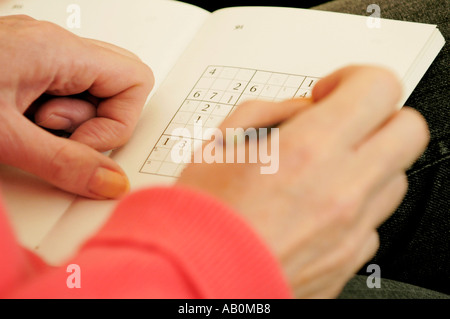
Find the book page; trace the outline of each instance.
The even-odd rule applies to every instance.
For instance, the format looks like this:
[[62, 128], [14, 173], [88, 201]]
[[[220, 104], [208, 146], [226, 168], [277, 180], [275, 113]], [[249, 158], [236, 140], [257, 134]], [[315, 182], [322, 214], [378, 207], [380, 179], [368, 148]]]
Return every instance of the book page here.
[[[11, 0], [9, 1], [0, 1], [0, 15], [25, 14], [39, 20], [51, 21], [80, 36], [106, 41], [125, 48], [135, 53], [152, 68], [155, 76], [155, 88], [161, 83], [210, 13], [197, 7], [176, 1], [162, 0], [135, 0], [131, 1], [117, 0]], [[11, 222], [20, 242], [27, 248], [36, 250], [47, 233], [59, 221], [76, 196], [58, 189], [35, 177], [8, 166], [0, 165], [0, 184], [3, 198], [9, 214]]]
[[[191, 129], [200, 121], [203, 128], [215, 127], [245, 99], [261, 99], [274, 101], [296, 97], [307, 97], [318, 80], [337, 69], [346, 65], [358, 63], [381, 65], [389, 68], [404, 80], [414, 64], [420, 64], [417, 59], [436, 30], [435, 26], [412, 23], [383, 20], [381, 28], [373, 30], [366, 25], [366, 17], [299, 9], [259, 7], [226, 8], [212, 13], [166, 79], [152, 97], [140, 120], [133, 136], [126, 145], [112, 154], [112, 158], [120, 164], [130, 179], [132, 190], [155, 185], [169, 185], [176, 181], [185, 164], [174, 160], [172, 151], [188, 150], [184, 153], [190, 158], [194, 149], [202, 143], [203, 137]], [[86, 237], [93, 234], [109, 216], [113, 205], [109, 202], [102, 207], [102, 203], [79, 198], [41, 244], [42, 254], [55, 263], [73, 253]], [[178, 128], [187, 128], [193, 136], [181, 139], [172, 132]], [[89, 207], [95, 207], [95, 213], [101, 211], [102, 218], [93, 221], [87, 218]], [[429, 55], [433, 60], [439, 50], [438, 46]], [[405, 90], [405, 98], [409, 95], [414, 85]], [[88, 233], [78, 229], [89, 229]]]

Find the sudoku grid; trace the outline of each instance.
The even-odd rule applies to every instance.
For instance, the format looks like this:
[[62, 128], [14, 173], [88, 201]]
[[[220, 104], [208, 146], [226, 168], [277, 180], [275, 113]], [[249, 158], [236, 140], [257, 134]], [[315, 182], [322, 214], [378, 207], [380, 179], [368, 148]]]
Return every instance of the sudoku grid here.
[[[246, 100], [255, 99], [270, 101], [281, 101], [286, 99], [295, 98], [309, 97], [315, 84], [320, 78], [307, 76], [267, 71], [245, 68], [213, 65], [207, 67], [174, 115], [148, 156], [140, 169], [140, 173], [153, 174], [174, 177], [178, 177], [186, 164], [172, 158], [171, 152], [174, 147], [180, 148], [188, 146], [191, 151], [189, 157], [200, 144], [204, 141], [204, 136], [198, 136], [198, 131], [193, 128], [200, 126], [205, 129], [217, 127], [240, 104]], [[186, 129], [192, 134], [181, 137], [177, 134], [173, 134], [174, 130], [180, 128]]]

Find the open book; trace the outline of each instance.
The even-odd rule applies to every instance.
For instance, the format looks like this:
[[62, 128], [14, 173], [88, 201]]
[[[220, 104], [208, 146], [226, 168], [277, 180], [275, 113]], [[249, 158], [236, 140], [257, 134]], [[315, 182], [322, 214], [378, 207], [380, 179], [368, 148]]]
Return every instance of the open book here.
[[[244, 99], [280, 100], [296, 97], [307, 97], [317, 80], [339, 68], [351, 64], [374, 64], [390, 68], [402, 81], [404, 88], [402, 106], [445, 43], [436, 26], [375, 18], [302, 9], [266, 7], [236, 7], [218, 10], [212, 13], [182, 2], [166, 0], [77, 0], [75, 5], [72, 0], [7, 0], [0, 2], [0, 15], [26, 14], [38, 19], [51, 21], [81, 36], [94, 38], [113, 43], [134, 52], [154, 70], [156, 83], [133, 136], [125, 146], [111, 153], [111, 157], [120, 164], [129, 177], [132, 189], [159, 184], [169, 184], [175, 181], [184, 164], [172, 162], [169, 155], [175, 143], [170, 133], [180, 126], [191, 129], [200, 119], [205, 127], [216, 127]], [[0, 165], [0, 178], [3, 196], [14, 228], [21, 243], [52, 264], [58, 264], [70, 256], [84, 240], [99, 229], [111, 213], [116, 201], [95, 201], [69, 194], [14, 168]], [[201, 140], [202, 136], [194, 136], [185, 143], [192, 145]]]

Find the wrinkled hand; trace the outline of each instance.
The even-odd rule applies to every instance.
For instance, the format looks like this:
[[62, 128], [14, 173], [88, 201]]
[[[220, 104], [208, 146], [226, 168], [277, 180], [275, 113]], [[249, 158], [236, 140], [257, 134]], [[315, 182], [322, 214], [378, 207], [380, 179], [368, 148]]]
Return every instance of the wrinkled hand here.
[[319, 81], [313, 91], [313, 103], [295, 100], [279, 103], [263, 102], [247, 102], [235, 111], [221, 126], [223, 132], [226, 127], [237, 128], [258, 127], [284, 121], [279, 127], [279, 170], [274, 174], [261, 175], [260, 164], [210, 164], [204, 163], [188, 165], [178, 180], [179, 184], [207, 192], [234, 207], [264, 239], [280, 261], [297, 297], [335, 297], [354, 273], [375, 254], [379, 244], [376, 229], [398, 206], [405, 194], [407, 187], [405, 171], [423, 151], [428, 141], [428, 130], [425, 120], [415, 111], [406, 107], [398, 111], [395, 106], [400, 96], [400, 85], [393, 75], [381, 68], [352, 66], [340, 70]]
[[[150, 69], [133, 54], [123, 49], [98, 41], [81, 38], [51, 23], [38, 21], [26, 16], [0, 17], [0, 135], [0, 162], [28, 171], [65, 190], [92, 198], [116, 198], [126, 193], [129, 187], [127, 178], [119, 166], [113, 161], [100, 153], [123, 145], [131, 135], [147, 97], [153, 85], [153, 75]], [[71, 133], [70, 138], [63, 138], [51, 133], [57, 130]]]

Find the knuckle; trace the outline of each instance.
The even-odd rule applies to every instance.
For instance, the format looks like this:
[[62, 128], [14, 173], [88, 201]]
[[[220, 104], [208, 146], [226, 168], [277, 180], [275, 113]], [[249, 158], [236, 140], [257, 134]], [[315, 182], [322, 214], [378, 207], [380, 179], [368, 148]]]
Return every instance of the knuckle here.
[[373, 79], [381, 84], [383, 84], [387, 87], [390, 88], [399, 94], [401, 93], [401, 85], [399, 80], [395, 74], [391, 71], [385, 68], [379, 67], [372, 67], [371, 70]]
[[370, 75], [370, 79], [375, 82], [382, 84], [391, 89], [401, 94], [401, 84], [397, 76], [390, 70], [384, 67], [374, 66], [365, 66], [360, 68], [359, 67], [359, 72], [366, 72]]
[[301, 167], [303, 168], [313, 166], [316, 158], [317, 158], [318, 148], [317, 146], [311, 145], [311, 143], [297, 143], [298, 141], [288, 138], [279, 138], [279, 148], [284, 152], [289, 154], [289, 156], [283, 156], [283, 160], [285, 167], [297, 172], [296, 168]]
[[36, 50], [30, 50], [30, 56], [39, 50], [46, 53], [50, 55], [52, 51], [50, 48], [53, 42], [47, 40], [50, 38], [54, 41], [64, 41], [63, 34], [68, 31], [65, 30], [61, 27], [53, 23], [47, 21], [33, 20], [28, 21], [24, 21], [24, 23], [17, 31], [17, 38], [20, 39], [26, 43], [32, 43]]
[[36, 21], [30, 26], [32, 26], [33, 34], [30, 36], [37, 37], [39, 37], [34, 39], [36, 40], [41, 39], [44, 44], [50, 36], [54, 37], [63, 29], [55, 24], [48, 21]]
[[49, 176], [52, 181], [58, 181], [58, 183], [67, 184], [70, 180], [68, 172], [72, 171], [67, 167], [73, 163], [73, 157], [66, 144], [64, 144], [59, 148], [51, 158], [48, 165], [48, 171], [43, 175]]
[[85, 144], [98, 151], [103, 152], [122, 146], [128, 141], [132, 134], [133, 128], [128, 123], [116, 121], [98, 121], [93, 125], [75, 130], [73, 137], [74, 139]]
[[285, 154], [286, 155], [280, 156], [280, 161], [283, 161], [283, 170], [289, 170], [297, 175], [300, 174], [306, 170], [318, 172], [328, 169], [332, 160], [336, 154], [335, 152], [337, 144], [333, 144], [333, 138], [328, 135], [324, 132], [316, 132], [308, 134], [299, 134], [294, 138], [287, 138], [288, 133], [280, 130], [279, 146], [280, 154]]
[[363, 78], [365, 82], [370, 83], [378, 92], [384, 96], [388, 97], [389, 101], [392, 101], [392, 103], [388, 103], [393, 109], [396, 108], [396, 102], [400, 99], [402, 92], [402, 87], [401, 83], [396, 74], [392, 71], [386, 68], [377, 66], [359, 66], [354, 69], [354, 76]]
[[394, 108], [397, 107], [396, 102], [400, 99], [402, 92], [402, 86], [399, 80], [396, 75], [392, 72], [386, 69], [380, 68], [376, 68], [372, 71], [373, 73], [373, 80], [375, 84], [381, 87], [380, 91], [382, 90], [386, 95], [390, 97], [393, 103], [389, 104]]
[[[62, 143], [56, 150], [54, 154], [44, 166], [46, 170], [41, 175], [46, 177], [47, 180], [64, 189], [75, 191], [83, 185], [87, 184], [87, 178], [91, 176], [92, 169], [98, 164], [96, 158], [88, 155], [89, 154], [94, 154], [88, 146], [80, 144], [75, 147], [72, 140], [70, 143]], [[81, 175], [80, 172], [84, 172]]]

